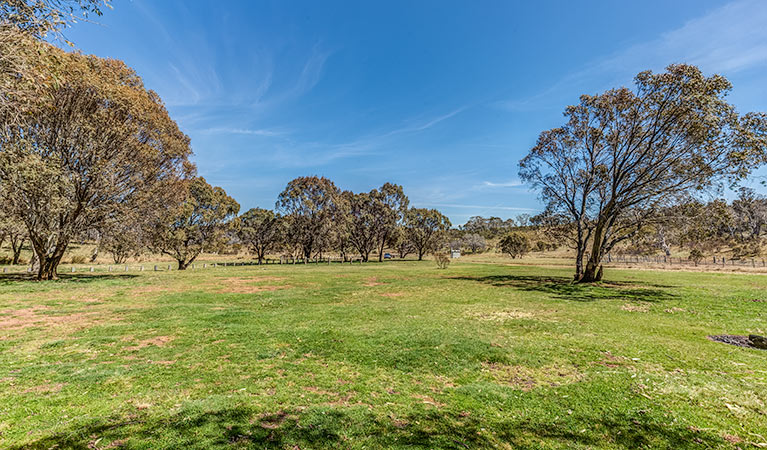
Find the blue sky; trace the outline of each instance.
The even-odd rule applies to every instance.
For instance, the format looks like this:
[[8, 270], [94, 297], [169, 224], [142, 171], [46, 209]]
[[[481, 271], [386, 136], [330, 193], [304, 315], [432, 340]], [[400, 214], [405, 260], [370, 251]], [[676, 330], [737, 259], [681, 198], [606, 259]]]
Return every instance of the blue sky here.
[[344, 190], [365, 191], [389, 181], [403, 185], [414, 206], [439, 208], [457, 225], [474, 215], [509, 217], [542, 209], [536, 195], [517, 181], [517, 161], [525, 155], [541, 131], [563, 124], [563, 107], [578, 101], [578, 95], [629, 84], [636, 73], [645, 69], [659, 70], [673, 62], [697, 63], [706, 73], [722, 73], [735, 84], [730, 99], [741, 111], [767, 110], [767, 1], [751, 0], [729, 2], [701, 0], [624, 2], [604, 1], [511, 2], [394, 1], [380, 2], [290, 1], [114, 0], [114, 7], [94, 24], [79, 23], [65, 33], [83, 52], [125, 60], [164, 99], [172, 116], [191, 138], [199, 173], [234, 196], [245, 209], [256, 206], [273, 208], [277, 195], [291, 178], [303, 175], [326, 175]]

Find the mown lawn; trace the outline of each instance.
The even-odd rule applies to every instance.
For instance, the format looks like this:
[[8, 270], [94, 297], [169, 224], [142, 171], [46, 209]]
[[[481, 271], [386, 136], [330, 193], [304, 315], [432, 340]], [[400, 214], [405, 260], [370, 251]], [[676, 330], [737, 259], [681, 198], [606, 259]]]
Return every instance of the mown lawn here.
[[76, 275], [57, 282], [37, 283], [10, 278], [0, 279], [0, 447], [5, 448], [361, 448], [756, 448], [767, 445], [767, 351], [740, 348], [706, 340], [712, 334], [767, 334], [767, 276], [726, 274], [609, 270], [602, 286], [570, 285], [570, 270], [458, 262], [440, 271], [429, 261], [358, 265], [325, 265], [210, 268], [184, 272]]

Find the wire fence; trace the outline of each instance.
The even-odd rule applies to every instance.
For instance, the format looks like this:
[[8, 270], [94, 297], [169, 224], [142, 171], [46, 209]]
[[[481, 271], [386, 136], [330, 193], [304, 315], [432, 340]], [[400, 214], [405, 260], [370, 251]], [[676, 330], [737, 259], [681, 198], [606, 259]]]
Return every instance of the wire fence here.
[[763, 258], [729, 258], [722, 256], [715, 256], [701, 259], [697, 261], [687, 258], [664, 256], [615, 255], [607, 254], [606, 263], [619, 264], [648, 264], [695, 267], [722, 267], [763, 268], [767, 267], [767, 261]]
[[[338, 264], [363, 264], [362, 258], [340, 258], [330, 257], [304, 258], [283, 257], [279, 258], [264, 258], [260, 264], [257, 260], [249, 261], [217, 262], [204, 262], [190, 264], [186, 270], [192, 270], [242, 266], [279, 265]], [[102, 264], [84, 265], [59, 265], [58, 274], [77, 273], [122, 273], [151, 271], [156, 272], [179, 271], [177, 263], [164, 263], [158, 264], [150, 263], [148, 264], [112, 264], [106, 265]], [[0, 269], [1, 274], [13, 274], [34, 273], [37, 271], [32, 267], [27, 265], [23, 266], [19, 265], [13, 266], [8, 265]]]

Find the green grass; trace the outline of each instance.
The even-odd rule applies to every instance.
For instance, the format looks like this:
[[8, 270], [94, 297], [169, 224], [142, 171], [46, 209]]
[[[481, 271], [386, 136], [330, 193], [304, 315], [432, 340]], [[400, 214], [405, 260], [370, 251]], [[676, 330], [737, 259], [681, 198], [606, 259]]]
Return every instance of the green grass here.
[[569, 269], [457, 263], [438, 271], [431, 262], [392, 262], [383, 264], [234, 267], [178, 272], [76, 274], [55, 282], [38, 283], [0, 277], [0, 447], [5, 448], [374, 448], [747, 448], [767, 443], [767, 351], [739, 348], [706, 340], [708, 334], [767, 334], [767, 277], [758, 275], [608, 270], [606, 283], [596, 286], [571, 285]]

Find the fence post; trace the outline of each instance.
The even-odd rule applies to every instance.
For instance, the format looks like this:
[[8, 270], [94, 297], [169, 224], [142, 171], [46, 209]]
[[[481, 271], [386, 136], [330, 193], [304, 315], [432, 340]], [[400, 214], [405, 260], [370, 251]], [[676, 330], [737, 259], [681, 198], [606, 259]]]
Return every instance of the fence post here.
[[167, 270], [170, 271], [171, 270], [171, 266], [169, 263], [168, 268]]
[[127, 264], [125, 267], [125, 268], [126, 273], [129, 269], [129, 267]]
[[158, 266], [156, 265], [154, 265], [154, 271], [158, 271]]
[[112, 268], [110, 264], [108, 267], [108, 272], [112, 272]]
[[142, 271], [144, 270], [144, 266], [142, 265], [139, 270]]
[[90, 267], [90, 272], [94, 272], [94, 268], [92, 267]]
[[[74, 273], [75, 271], [75, 267], [73, 267], [75, 266], [71, 267], [71, 273]], [[5, 268], [4, 271], [5, 273]]]

